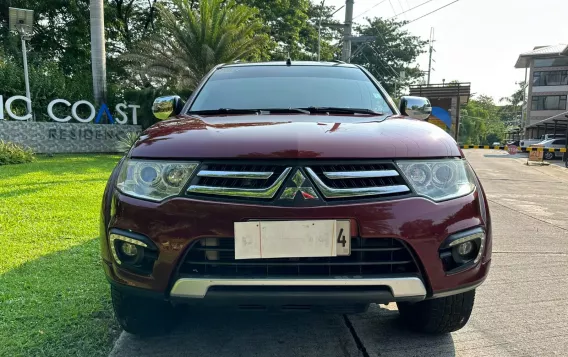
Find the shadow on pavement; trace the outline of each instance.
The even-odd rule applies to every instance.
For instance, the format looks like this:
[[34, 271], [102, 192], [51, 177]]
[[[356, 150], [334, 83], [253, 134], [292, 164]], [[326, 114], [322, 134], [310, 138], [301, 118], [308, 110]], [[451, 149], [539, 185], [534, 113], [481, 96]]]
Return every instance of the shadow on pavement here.
[[410, 332], [398, 323], [398, 312], [385, 309], [374, 305], [367, 313], [348, 315], [330, 314], [296, 313], [237, 312], [207, 311], [193, 312], [186, 315], [186, 321], [169, 335], [151, 338], [140, 338], [126, 333], [122, 334], [110, 356], [138, 357], [151, 356], [213, 356], [217, 357], [234, 356], [362, 356], [455, 356], [452, 335], [436, 336], [421, 335]]
[[377, 305], [372, 305], [367, 313], [352, 315], [349, 318], [356, 331], [359, 338], [365, 347], [369, 356], [410, 357], [418, 356], [423, 357], [427, 356], [446, 357], [451, 357], [456, 356], [454, 342], [451, 334], [436, 335], [422, 334], [411, 331], [401, 323], [398, 312], [395, 304], [390, 304], [387, 308]]
[[186, 314], [184, 323], [169, 334], [161, 337], [143, 338], [123, 333], [110, 356], [138, 357], [151, 356], [213, 356], [217, 357], [242, 356], [363, 356], [357, 347], [341, 315], [330, 315], [306, 313], [293, 313], [283, 314], [260, 312], [217, 311], [209, 309]]

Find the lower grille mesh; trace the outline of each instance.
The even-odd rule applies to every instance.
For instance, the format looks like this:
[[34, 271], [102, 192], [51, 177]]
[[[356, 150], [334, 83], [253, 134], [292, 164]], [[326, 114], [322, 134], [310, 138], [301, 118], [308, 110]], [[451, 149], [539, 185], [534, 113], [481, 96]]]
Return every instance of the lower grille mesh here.
[[213, 238], [203, 239], [193, 242], [180, 266], [179, 273], [184, 275], [199, 276], [210, 275], [223, 277], [238, 276], [270, 277], [293, 276], [324, 276], [328, 277], [342, 275], [377, 275], [407, 273], [420, 273], [411, 253], [402, 241], [390, 238], [365, 239], [356, 237], [351, 239], [351, 255], [338, 257], [300, 258], [234, 260], [234, 238]]

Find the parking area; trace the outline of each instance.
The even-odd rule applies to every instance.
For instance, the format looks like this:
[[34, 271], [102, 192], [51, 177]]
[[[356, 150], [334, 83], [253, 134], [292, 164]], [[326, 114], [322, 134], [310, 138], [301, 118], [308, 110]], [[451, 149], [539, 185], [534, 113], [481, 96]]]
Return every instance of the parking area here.
[[463, 150], [484, 184], [490, 204], [494, 227], [494, 236], [492, 270], [485, 284], [478, 289], [472, 318], [465, 328], [455, 333], [435, 337], [408, 332], [398, 325], [396, 305], [374, 306], [366, 313], [349, 315], [325, 315], [294, 313], [285, 315], [261, 313], [227, 313], [204, 311], [188, 314], [185, 323], [170, 335], [160, 338], [142, 339], [123, 332], [110, 356], [365, 356], [565, 356], [568, 349], [568, 215], [568, 169], [550, 166], [526, 166], [522, 155], [512, 156], [503, 151], [485, 150]]

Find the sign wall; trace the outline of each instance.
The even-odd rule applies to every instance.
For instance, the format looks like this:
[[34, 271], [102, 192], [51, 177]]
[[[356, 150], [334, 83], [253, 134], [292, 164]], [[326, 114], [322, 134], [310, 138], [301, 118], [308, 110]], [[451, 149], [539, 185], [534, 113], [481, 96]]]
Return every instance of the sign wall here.
[[0, 120], [0, 140], [8, 141], [29, 147], [36, 153], [108, 153], [121, 151], [119, 147], [119, 140], [131, 132], [138, 133], [142, 130], [140, 125], [96, 125], [88, 123], [35, 122], [11, 120]]

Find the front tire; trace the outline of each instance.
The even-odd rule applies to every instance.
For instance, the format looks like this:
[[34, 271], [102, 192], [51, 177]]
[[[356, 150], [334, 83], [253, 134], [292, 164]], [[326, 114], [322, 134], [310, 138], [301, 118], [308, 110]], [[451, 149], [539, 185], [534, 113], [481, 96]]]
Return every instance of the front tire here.
[[169, 332], [176, 324], [179, 320], [176, 316], [174, 307], [168, 302], [159, 300], [141, 297], [129, 294], [111, 286], [111, 294], [115, 317], [123, 329], [129, 333], [141, 336], [149, 336], [160, 335]]
[[464, 327], [469, 319], [473, 308], [475, 295], [475, 289], [467, 292], [459, 294], [441, 298], [427, 300], [416, 303], [403, 302], [397, 303], [401, 318], [405, 325], [414, 330], [420, 332], [436, 334], [441, 334], [456, 331]]
[[555, 153], [553, 152], [545, 152], [544, 155], [544, 159], [547, 160], [553, 160], [555, 157]]

